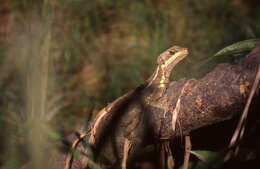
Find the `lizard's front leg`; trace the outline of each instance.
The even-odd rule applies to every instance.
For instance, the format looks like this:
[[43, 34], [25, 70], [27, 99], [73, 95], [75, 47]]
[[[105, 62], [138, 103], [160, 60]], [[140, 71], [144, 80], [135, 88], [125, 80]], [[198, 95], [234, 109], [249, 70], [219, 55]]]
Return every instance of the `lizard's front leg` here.
[[142, 147], [145, 134], [145, 125], [144, 112], [143, 112], [141, 107], [140, 104], [136, 104], [133, 109], [132, 107], [131, 110], [132, 111], [128, 111], [125, 117], [125, 121], [124, 119], [125, 124], [123, 130], [124, 138], [124, 147], [122, 163], [121, 162], [122, 169], [126, 169], [127, 167], [127, 161], [130, 153], [135, 153], [138, 149]]
[[127, 161], [129, 152], [132, 146], [132, 145], [131, 141], [130, 141], [126, 138], [124, 142], [124, 146], [123, 157], [122, 164], [121, 165], [122, 169], [126, 169], [127, 165]]
[[[124, 143], [123, 158], [121, 164], [122, 169], [127, 169], [127, 162], [129, 158], [129, 156], [134, 154], [142, 147], [143, 143], [143, 138], [141, 137], [137, 137], [139, 138], [125, 138]], [[130, 159], [131, 161], [131, 156]]]

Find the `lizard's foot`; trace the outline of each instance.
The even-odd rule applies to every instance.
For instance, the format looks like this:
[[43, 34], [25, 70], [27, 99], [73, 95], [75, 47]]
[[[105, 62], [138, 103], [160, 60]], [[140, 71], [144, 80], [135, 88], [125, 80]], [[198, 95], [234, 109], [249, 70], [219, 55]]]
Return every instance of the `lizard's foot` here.
[[122, 169], [126, 169], [127, 167], [127, 162], [128, 154], [132, 146], [131, 140], [130, 142], [128, 139], [125, 139], [124, 146], [124, 151], [122, 163], [121, 165]]

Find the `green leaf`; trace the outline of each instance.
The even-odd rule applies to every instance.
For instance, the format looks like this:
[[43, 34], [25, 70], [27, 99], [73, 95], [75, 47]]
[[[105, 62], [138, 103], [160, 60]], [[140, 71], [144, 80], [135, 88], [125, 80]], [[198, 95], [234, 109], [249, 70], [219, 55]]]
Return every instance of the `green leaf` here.
[[214, 56], [231, 55], [240, 53], [252, 50], [252, 49], [258, 45], [260, 45], [260, 39], [248, 39], [250, 40], [246, 40], [238, 42], [224, 48], [215, 54]]
[[219, 63], [223, 63], [223, 62], [236, 64], [237, 62], [238, 64], [242, 56], [245, 56], [246, 52], [248, 52], [250, 51], [257, 46], [260, 45], [260, 39], [248, 39], [250, 40], [246, 40], [238, 42], [237, 42], [222, 49], [214, 55], [208, 58], [193, 66], [191, 73], [192, 72], [200, 72], [200, 77], [206, 73], [214, 67]]

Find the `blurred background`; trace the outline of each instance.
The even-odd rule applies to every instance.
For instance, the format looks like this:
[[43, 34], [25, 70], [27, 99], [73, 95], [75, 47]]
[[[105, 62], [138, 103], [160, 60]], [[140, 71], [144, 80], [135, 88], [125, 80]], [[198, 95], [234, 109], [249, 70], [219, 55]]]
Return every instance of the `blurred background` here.
[[258, 0], [210, 0], [191, 1], [187, 0], [130, 0], [97, 0], [93, 1], [89, 0], [0, 0], [0, 138], [0, 164], [6, 168], [20, 168], [29, 162], [36, 168], [40, 168], [50, 152], [45, 149], [57, 145], [49, 143], [49, 138], [61, 139], [61, 133], [66, 135], [78, 128], [90, 119], [103, 107], [116, 98], [144, 82], [152, 73], [156, 65], [156, 58], [162, 52], [173, 45], [178, 45], [189, 48], [190, 54], [185, 60], [177, 66], [171, 79], [176, 80], [184, 77], [188, 78], [193, 77], [199, 78], [209, 71], [213, 69], [215, 65], [221, 62], [237, 63], [240, 59], [229, 57], [215, 58], [211, 57], [220, 49], [237, 41], [260, 37], [260, 6]]

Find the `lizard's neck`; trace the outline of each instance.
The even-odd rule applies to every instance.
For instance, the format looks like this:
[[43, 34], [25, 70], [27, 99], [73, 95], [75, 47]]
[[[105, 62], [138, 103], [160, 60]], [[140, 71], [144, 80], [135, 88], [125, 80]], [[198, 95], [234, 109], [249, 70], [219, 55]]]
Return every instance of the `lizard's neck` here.
[[146, 99], [151, 100], [156, 100], [161, 97], [162, 97], [168, 86], [169, 82], [170, 74], [171, 74], [171, 70], [167, 69], [164, 67], [160, 65], [159, 64], [155, 71], [147, 81], [146, 80], [146, 85], [144, 91], [145, 91]]
[[175, 66], [183, 59], [188, 55], [188, 49], [177, 46], [173, 46], [158, 56], [157, 61], [158, 66], [155, 71], [150, 78], [146, 81], [145, 85], [144, 94], [144, 98], [147, 100], [155, 99], [160, 98], [164, 95], [167, 88], [169, 84], [169, 79], [172, 71]]
[[147, 81], [147, 85], [146, 88], [152, 87], [153, 88], [163, 88], [168, 86], [170, 76], [171, 72], [171, 70], [166, 71], [166, 70], [163, 66], [159, 65], [158, 65], [155, 71], [150, 77]]

